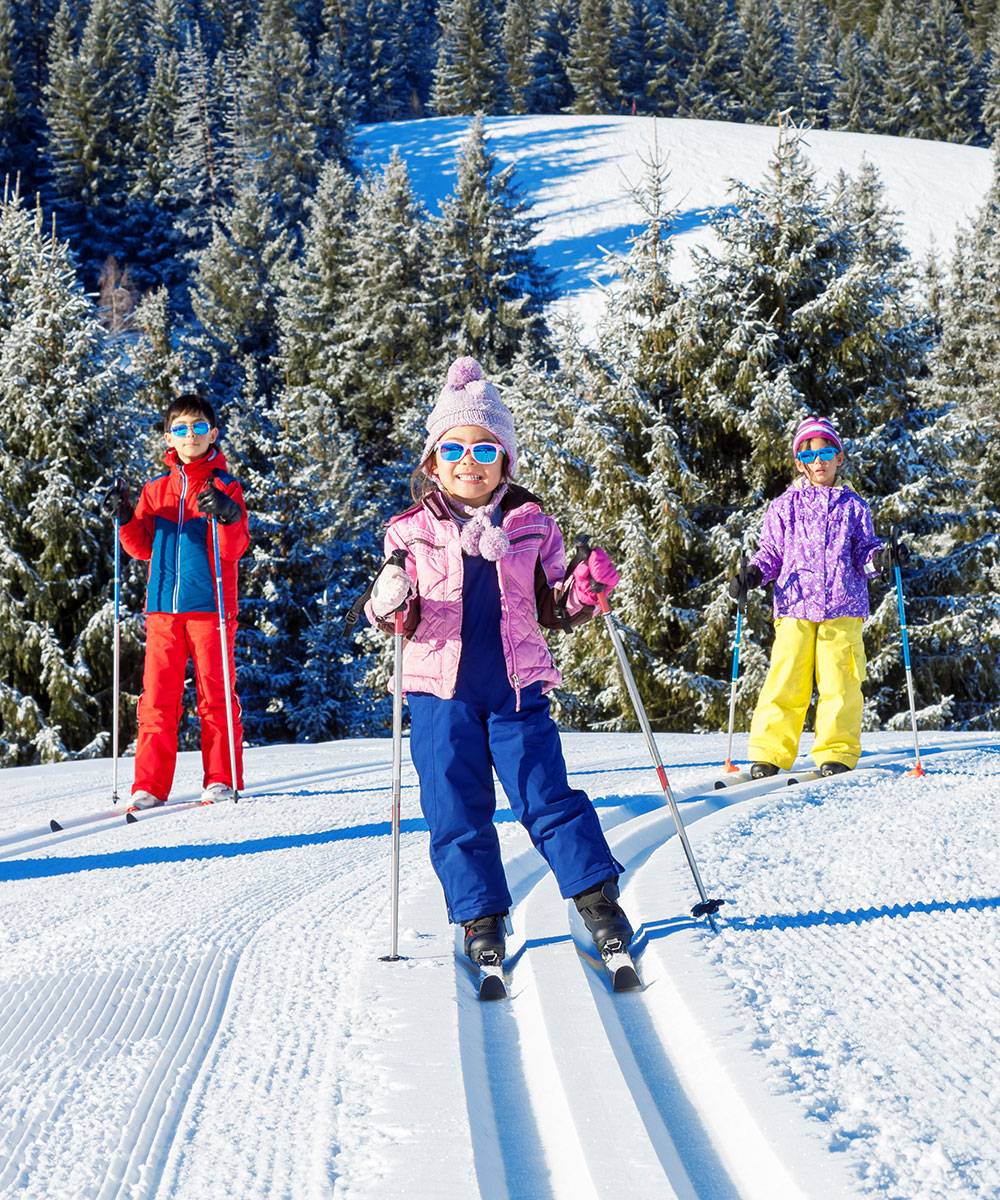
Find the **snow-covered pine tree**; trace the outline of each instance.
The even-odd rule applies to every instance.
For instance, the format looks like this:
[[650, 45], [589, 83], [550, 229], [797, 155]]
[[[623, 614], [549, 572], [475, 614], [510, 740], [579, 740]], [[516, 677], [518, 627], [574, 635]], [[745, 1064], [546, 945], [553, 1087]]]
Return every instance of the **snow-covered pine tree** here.
[[529, 111], [528, 93], [532, 82], [531, 53], [534, 31], [536, 0], [506, 0], [503, 14], [502, 37], [502, 48], [507, 65], [506, 80], [510, 101], [510, 111], [516, 114], [523, 114]]
[[457, 155], [457, 177], [454, 192], [443, 202], [441, 215], [432, 222], [434, 264], [432, 283], [443, 329], [445, 350], [450, 355], [473, 354], [489, 372], [509, 364], [520, 347], [534, 356], [545, 351], [548, 336], [542, 311], [554, 297], [551, 273], [542, 266], [530, 244], [536, 232], [526, 215], [526, 205], [515, 183], [513, 167], [497, 170], [496, 156], [489, 152], [481, 116], [476, 117]]
[[0, 407], [5, 415], [0, 434], [0, 558], [3, 580], [0, 590], [0, 765], [14, 765], [102, 753], [110, 728], [111, 632], [113, 613], [109, 602], [112, 555], [111, 526], [98, 515], [101, 496], [130, 450], [119, 413], [131, 413], [132, 384], [115, 351], [108, 348], [97, 314], [78, 282], [68, 248], [47, 231], [41, 210], [29, 211], [8, 191], [0, 205]]
[[[279, 306], [280, 342], [279, 372], [284, 380], [285, 408], [294, 415], [300, 440], [313, 460], [333, 472], [334, 459], [340, 460], [339, 438], [331, 436], [331, 430], [339, 428], [344, 414], [342, 395], [335, 385], [342, 370], [342, 360], [350, 333], [345, 321], [352, 304], [355, 273], [352, 259], [359, 198], [357, 181], [338, 163], [329, 163], [324, 167], [315, 196], [308, 202], [303, 251], [284, 280]], [[327, 499], [320, 485], [318, 496]]]
[[198, 324], [182, 336], [182, 348], [196, 365], [203, 392], [220, 409], [231, 410], [240, 395], [251, 387], [273, 396], [277, 389], [274, 359], [278, 337], [278, 297], [292, 258], [292, 235], [277, 226], [271, 205], [259, 194], [257, 181], [252, 177], [240, 183], [233, 203], [219, 218], [208, 246], [199, 254], [191, 285], [190, 306]]
[[575, 18], [574, 0], [550, 0], [540, 8], [536, 19], [537, 25], [532, 45], [529, 66], [530, 78], [525, 97], [528, 111], [536, 113], [553, 113], [562, 111], [571, 104], [573, 93], [572, 86], [566, 73], [566, 64], [569, 54], [570, 38]]
[[349, 248], [349, 304], [339, 317], [339, 328], [330, 331], [338, 344], [330, 347], [328, 376], [322, 387], [337, 407], [342, 427], [357, 437], [359, 458], [370, 467], [386, 462], [407, 442], [399, 426], [410, 406], [418, 402], [421, 373], [428, 369], [440, 339], [440, 329], [435, 325], [430, 280], [430, 249], [427, 216], [414, 195], [405, 164], [395, 151], [382, 172], [368, 174], [363, 181]]
[[21, 102], [18, 92], [15, 57], [17, 32], [10, 0], [0, 0], [0, 178], [11, 173], [17, 153], [21, 146], [23, 114]]
[[256, 36], [247, 50], [240, 75], [242, 100], [238, 143], [241, 153], [237, 166], [245, 185], [256, 186], [259, 196], [270, 204], [278, 227], [292, 233], [303, 219], [305, 201], [315, 188], [319, 169], [316, 148], [316, 131], [321, 119], [316, 76], [308, 46], [296, 24], [293, 0], [263, 0]]
[[824, 127], [829, 124], [828, 110], [831, 99], [831, 76], [826, 66], [825, 56], [828, 52], [830, 24], [823, 0], [790, 0], [784, 8], [790, 43], [789, 95], [788, 100], [794, 120], [801, 125]]
[[838, 49], [830, 103], [828, 111], [828, 120], [831, 128], [855, 131], [870, 130], [879, 118], [881, 86], [879, 68], [867, 42], [859, 32], [852, 30], [844, 36]]
[[179, 60], [178, 106], [175, 113], [170, 160], [172, 167], [168, 188], [174, 212], [174, 257], [193, 257], [208, 244], [215, 221], [226, 204], [231, 182], [224, 170], [222, 101], [216, 90], [212, 71], [199, 26], [195, 23], [187, 28]]
[[729, 119], [739, 110], [734, 90], [739, 64], [738, 30], [732, 0], [674, 0], [670, 21], [665, 32], [677, 81], [677, 116], [710, 119]]
[[734, 86], [745, 120], [759, 124], [774, 123], [779, 113], [785, 110], [791, 100], [792, 84], [789, 62], [790, 54], [786, 31], [779, 11], [773, 0], [739, 0], [737, 10], [740, 33], [740, 67]]
[[140, 73], [138, 10], [124, 0], [92, 0], [78, 41], [73, 35], [72, 10], [65, 3], [60, 6], [50, 45], [49, 84], [45, 92], [46, 158], [55, 190], [57, 211], [67, 220], [67, 231], [80, 230], [100, 263], [113, 246], [121, 259], [133, 258], [142, 231], [133, 230], [130, 238], [128, 198], [136, 157], [143, 82]]
[[586, 114], [617, 113], [621, 106], [621, 96], [618, 82], [618, 71], [613, 48], [614, 35], [611, 0], [580, 0], [577, 22], [570, 36], [569, 52], [566, 61], [566, 73], [575, 94], [567, 111]]
[[506, 103], [505, 64], [502, 51], [501, 17], [496, 0], [441, 0], [439, 11], [440, 34], [430, 104], [436, 115], [471, 115], [476, 112], [495, 113], [503, 111]]
[[916, 12], [915, 55], [905, 76], [909, 93], [906, 128], [907, 136], [964, 143], [979, 141], [980, 128], [981, 91], [979, 72], [961, 18], [950, 0], [921, 0]]

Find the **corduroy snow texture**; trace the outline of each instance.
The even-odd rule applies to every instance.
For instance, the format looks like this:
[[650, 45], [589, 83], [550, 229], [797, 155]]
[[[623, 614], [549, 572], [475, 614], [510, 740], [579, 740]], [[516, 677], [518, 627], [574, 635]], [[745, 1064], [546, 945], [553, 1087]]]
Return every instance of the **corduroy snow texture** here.
[[842, 442], [832, 424], [827, 418], [817, 417], [809, 417], [798, 426], [793, 441], [793, 456], [797, 455], [800, 446], [805, 442], [815, 437], [822, 438], [832, 442], [838, 451], [843, 451]]
[[428, 435], [421, 457], [421, 462], [425, 461], [436, 445], [449, 430], [462, 426], [479, 426], [488, 430], [504, 448], [508, 462], [508, 474], [512, 477], [516, 474], [517, 456], [517, 445], [512, 414], [504, 404], [495, 385], [483, 379], [482, 369], [478, 361], [468, 355], [455, 360], [448, 371], [447, 382], [426, 422]]

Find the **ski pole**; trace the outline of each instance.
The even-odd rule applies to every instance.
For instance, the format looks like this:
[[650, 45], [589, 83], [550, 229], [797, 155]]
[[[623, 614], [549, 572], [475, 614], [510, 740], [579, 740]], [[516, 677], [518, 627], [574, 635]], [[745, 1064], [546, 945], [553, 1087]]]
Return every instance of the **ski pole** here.
[[[401, 774], [402, 746], [402, 702], [403, 698], [402, 679], [403, 625], [404, 612], [400, 609], [394, 613], [394, 658], [392, 736], [393, 743], [392, 766], [391, 833], [391, 890], [390, 953], [379, 960], [390, 962], [399, 961], [401, 957], [398, 953], [398, 924], [400, 856]], [[377, 574], [375, 580], [388, 565], [404, 567], [407, 552], [401, 548], [392, 552]]]
[[121, 561], [119, 536], [120, 532], [120, 517], [116, 514], [113, 520], [114, 540], [114, 587], [113, 666], [113, 705], [112, 738], [113, 774], [112, 785], [112, 801], [115, 806], [118, 802], [119, 727], [120, 689], [120, 569]]
[[731, 762], [732, 743], [734, 728], [736, 697], [742, 626], [742, 618], [746, 610], [747, 602], [746, 574], [747, 560], [745, 552], [741, 552], [739, 574], [740, 583], [732, 664], [731, 689], [726, 760], [723, 769], [728, 773], [738, 772], [739, 768]]
[[[692, 915], [696, 917], [707, 916], [713, 931], [717, 932], [712, 916], [725, 902], [721, 899], [709, 899], [703, 885], [688, 837], [646, 714], [645, 710], [605, 593], [605, 585], [592, 580], [590, 587], [596, 596], [622, 675], [650, 753], [701, 901], [691, 908]], [[578, 540], [578, 553], [582, 562], [589, 556], [589, 541], [585, 537]]]
[[234, 804], [239, 800], [236, 765], [235, 736], [232, 709], [232, 689], [229, 665], [229, 653], [222, 579], [221, 560], [217, 519], [212, 515], [211, 520], [216, 580], [217, 607], [219, 618], [219, 629], [222, 659], [231, 776]]
[[899, 525], [894, 525], [890, 533], [890, 560], [893, 568], [897, 598], [897, 605], [900, 624], [903, 659], [907, 685], [915, 754], [915, 766], [906, 775], [918, 777], [927, 774], [921, 766], [916, 714], [914, 691], [901, 577], [899, 549]]

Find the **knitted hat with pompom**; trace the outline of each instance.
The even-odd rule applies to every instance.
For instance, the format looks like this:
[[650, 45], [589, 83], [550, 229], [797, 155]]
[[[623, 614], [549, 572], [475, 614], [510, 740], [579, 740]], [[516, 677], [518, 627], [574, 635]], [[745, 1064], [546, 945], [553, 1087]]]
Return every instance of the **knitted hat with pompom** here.
[[841, 440], [829, 419], [820, 417], [810, 417], [799, 424], [793, 439], [793, 457], [796, 456], [801, 445], [813, 438], [821, 438], [833, 443], [839, 453], [843, 448]]
[[421, 462], [425, 461], [443, 435], [451, 429], [463, 426], [479, 426], [488, 430], [503, 447], [508, 461], [507, 474], [515, 476], [517, 461], [517, 445], [512, 414], [504, 404], [495, 385], [483, 379], [481, 365], [471, 356], [457, 358], [448, 370], [447, 382], [426, 422], [428, 435], [421, 457]]

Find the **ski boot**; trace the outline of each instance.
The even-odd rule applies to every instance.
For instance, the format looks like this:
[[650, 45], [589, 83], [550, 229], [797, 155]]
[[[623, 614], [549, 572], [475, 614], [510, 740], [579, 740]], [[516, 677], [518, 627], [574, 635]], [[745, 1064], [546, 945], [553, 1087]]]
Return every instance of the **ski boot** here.
[[761, 779], [775, 775], [779, 768], [774, 764], [767, 762], [759, 761], [752, 764], [750, 772], [751, 779]]
[[618, 903], [619, 891], [616, 878], [611, 878], [572, 897], [581, 915], [599, 953], [603, 955], [611, 948], [626, 951], [633, 935], [633, 930], [624, 912]]
[[837, 761], [829, 761], [824, 763], [819, 767], [820, 775], [825, 777], [833, 775], [847, 772], [851, 769], [844, 763]]
[[505, 922], [507, 912], [480, 917], [461, 923], [465, 931], [464, 952], [471, 961], [479, 965], [483, 956], [493, 956], [489, 961], [497, 963], [502, 962], [505, 954]]

